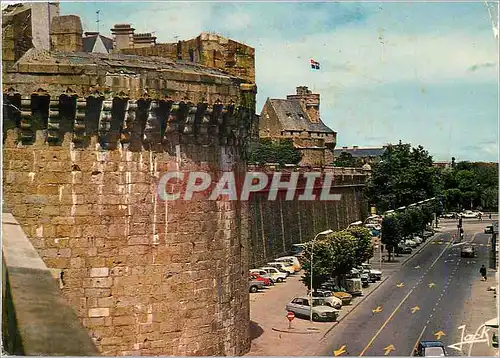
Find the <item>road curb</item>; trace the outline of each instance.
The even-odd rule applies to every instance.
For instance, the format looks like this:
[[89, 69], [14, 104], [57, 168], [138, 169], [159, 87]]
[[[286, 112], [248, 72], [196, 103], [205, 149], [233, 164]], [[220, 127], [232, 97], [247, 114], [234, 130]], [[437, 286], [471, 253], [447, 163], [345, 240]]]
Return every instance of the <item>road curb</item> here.
[[352, 312], [367, 298], [381, 286], [390, 276], [386, 276], [380, 281], [379, 285], [367, 294], [362, 296], [361, 295], [362, 299], [357, 302], [354, 306], [351, 307], [353, 308], [342, 317], [338, 320], [337, 319], [336, 324], [329, 328], [325, 333], [320, 340], [320, 341], [324, 339], [330, 332], [333, 328], [334, 328], [342, 321]]
[[424, 244], [419, 247], [416, 251], [409, 256], [402, 262], [401, 266], [403, 266], [410, 260], [419, 253], [426, 247], [430, 244], [431, 241], [435, 239], [438, 235], [442, 234], [442, 232], [438, 232], [440, 233], [435, 234], [431, 237], [428, 238]]
[[[275, 331], [283, 333], [300, 334], [314, 334], [321, 333], [318, 331], [306, 331], [302, 330], [298, 331], [294, 331], [282, 329], [276, 328], [273, 327], [272, 330]], [[338, 323], [339, 322], [335, 322], [334, 326], [332, 328], [336, 326]]]

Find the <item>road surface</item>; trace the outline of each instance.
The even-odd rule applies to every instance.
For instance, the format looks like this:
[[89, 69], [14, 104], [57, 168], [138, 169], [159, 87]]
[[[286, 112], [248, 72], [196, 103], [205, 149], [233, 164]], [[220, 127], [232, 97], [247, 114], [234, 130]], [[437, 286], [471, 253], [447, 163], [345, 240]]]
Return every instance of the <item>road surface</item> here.
[[[336, 327], [330, 332], [328, 344], [317, 352], [318, 355], [367, 356], [382, 356], [386, 355], [403, 356], [411, 355], [416, 343], [420, 340], [439, 338], [447, 346], [460, 343], [462, 330], [458, 328], [463, 324], [462, 318], [465, 305], [474, 303], [468, 302], [471, 296], [471, 288], [480, 278], [479, 269], [483, 263], [488, 268], [488, 241], [491, 236], [480, 233], [486, 224], [475, 225], [474, 231], [466, 232], [466, 241], [474, 241], [477, 245], [478, 257], [471, 259], [460, 257], [460, 246], [453, 247], [453, 232], [439, 234], [418, 254], [406, 263], [400, 270], [391, 277]], [[447, 348], [449, 355], [468, 355], [468, 345], [464, 345], [461, 352], [451, 348]], [[481, 345], [487, 345], [483, 341], [475, 344], [472, 354], [476, 351], [481, 351]], [[477, 327], [466, 327], [465, 335], [475, 333]], [[494, 305], [488, 318], [496, 317]], [[484, 290], [490, 285], [484, 281]]]

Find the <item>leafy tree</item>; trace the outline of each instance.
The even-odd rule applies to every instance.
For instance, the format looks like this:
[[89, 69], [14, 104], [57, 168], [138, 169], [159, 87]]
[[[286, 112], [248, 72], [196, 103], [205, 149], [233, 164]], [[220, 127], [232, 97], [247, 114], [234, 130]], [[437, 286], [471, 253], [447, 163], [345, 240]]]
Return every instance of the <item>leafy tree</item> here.
[[440, 173], [440, 191], [444, 197], [444, 205], [447, 210], [460, 210], [463, 208], [472, 208], [479, 207], [492, 209], [494, 210], [498, 208], [498, 163], [468, 162], [457, 162], [453, 169], [443, 169]]
[[425, 230], [425, 226], [431, 222], [434, 218], [433, 215], [434, 211], [432, 207], [428, 204], [426, 204], [421, 207], [422, 212], [422, 216], [424, 224], [424, 228]]
[[410, 208], [408, 212], [410, 219], [412, 227], [412, 234], [421, 233], [425, 229], [424, 218], [422, 214], [422, 210], [419, 208]]
[[359, 259], [356, 258], [356, 252], [358, 247], [356, 238], [350, 232], [344, 231], [339, 231], [333, 233], [322, 239], [316, 240], [314, 246], [311, 241], [306, 244], [304, 252], [305, 259], [303, 264], [304, 274], [301, 279], [304, 284], [310, 289], [311, 253], [313, 253], [313, 289], [315, 290], [332, 277], [339, 277], [344, 275], [350, 271], [356, 264]]
[[382, 224], [382, 242], [385, 246], [388, 253], [388, 260], [391, 261], [391, 254], [397, 246], [401, 240], [401, 223], [396, 214], [391, 214], [393, 215], [388, 215], [383, 217]]
[[414, 148], [409, 144], [400, 143], [396, 145], [389, 145], [383, 154], [381, 160], [372, 166], [372, 174], [365, 188], [365, 193], [370, 203], [375, 204], [380, 211], [385, 211], [389, 209], [394, 209], [401, 206], [405, 206], [435, 196], [439, 187], [439, 170], [433, 166], [432, 158], [426, 150], [421, 146]]
[[306, 243], [304, 250], [304, 261], [302, 265], [305, 274], [302, 277], [302, 281], [308, 289], [311, 289], [310, 285], [311, 263], [311, 253], [313, 253], [313, 286], [314, 290], [318, 289], [323, 284], [330, 278], [331, 272], [331, 263], [334, 258], [330, 243], [330, 241], [323, 239], [317, 239], [313, 245], [312, 241]]
[[367, 228], [359, 226], [353, 226], [346, 230], [356, 238], [356, 247], [355, 251], [356, 265], [357, 266], [368, 260], [373, 257], [373, 253], [372, 236], [371, 230]]
[[413, 226], [412, 219], [408, 211], [405, 210], [396, 214], [397, 219], [399, 222], [401, 233], [400, 233], [402, 237], [406, 237], [410, 236], [413, 232]]
[[331, 262], [331, 273], [332, 277], [339, 277], [344, 275], [351, 271], [351, 270], [359, 259], [356, 258], [356, 253], [357, 247], [356, 238], [350, 233], [344, 230], [345, 231], [338, 231], [328, 235], [327, 239], [330, 243], [334, 261]]
[[263, 163], [277, 163], [281, 165], [290, 164], [298, 164], [302, 158], [302, 153], [294, 147], [293, 140], [289, 139], [273, 140], [269, 138], [261, 138], [259, 147], [252, 152], [250, 156], [250, 162], [265, 164]]
[[343, 152], [335, 159], [334, 164], [335, 167], [360, 167], [363, 165], [360, 160], [359, 161], [356, 157], [355, 159], [352, 154], [347, 152]]

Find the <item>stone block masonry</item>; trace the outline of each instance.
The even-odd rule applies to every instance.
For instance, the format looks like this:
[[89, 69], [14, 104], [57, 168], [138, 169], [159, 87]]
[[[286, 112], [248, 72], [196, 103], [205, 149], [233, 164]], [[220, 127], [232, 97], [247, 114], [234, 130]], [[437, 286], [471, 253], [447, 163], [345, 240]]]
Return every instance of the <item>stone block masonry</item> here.
[[157, 196], [158, 179], [168, 170], [193, 171], [209, 171], [214, 180], [219, 180], [220, 169], [245, 172], [244, 160], [255, 109], [255, 85], [210, 69], [168, 61], [121, 55], [88, 55], [30, 50], [12, 69], [4, 73], [4, 106], [3, 189], [4, 203], [20, 223], [47, 266], [59, 270], [61, 290], [103, 355], [242, 355], [249, 350], [248, 243], [248, 203], [202, 200], [163, 202]]

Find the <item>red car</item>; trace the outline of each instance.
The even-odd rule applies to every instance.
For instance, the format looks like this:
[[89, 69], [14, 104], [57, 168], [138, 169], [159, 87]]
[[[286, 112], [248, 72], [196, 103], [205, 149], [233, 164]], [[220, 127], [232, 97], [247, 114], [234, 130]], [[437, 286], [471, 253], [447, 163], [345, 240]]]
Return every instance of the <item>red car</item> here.
[[252, 279], [260, 281], [263, 281], [265, 286], [270, 286], [271, 284], [271, 283], [270, 279], [266, 278], [263, 277], [258, 274], [253, 273], [250, 275], [251, 279]]

